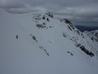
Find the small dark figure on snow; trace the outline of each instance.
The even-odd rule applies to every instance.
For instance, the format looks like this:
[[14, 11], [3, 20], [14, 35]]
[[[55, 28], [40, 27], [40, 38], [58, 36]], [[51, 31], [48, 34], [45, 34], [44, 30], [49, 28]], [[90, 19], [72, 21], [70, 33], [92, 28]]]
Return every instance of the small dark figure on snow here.
[[47, 18], [48, 23], [49, 22], [49, 18]]
[[17, 41], [19, 37], [18, 36], [17, 34], [16, 37]]
[[45, 20], [45, 16], [43, 16], [42, 19]]
[[68, 51], [66, 52], [72, 56], [74, 56], [74, 54], [72, 52]]
[[31, 38], [37, 42], [37, 40], [35, 36], [31, 36], [33, 37]]

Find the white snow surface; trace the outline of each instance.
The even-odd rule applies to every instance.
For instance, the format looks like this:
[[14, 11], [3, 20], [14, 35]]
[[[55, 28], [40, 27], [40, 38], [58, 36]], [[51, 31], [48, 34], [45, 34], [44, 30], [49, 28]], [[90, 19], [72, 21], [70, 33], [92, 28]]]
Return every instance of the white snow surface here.
[[[90, 37], [85, 33], [80, 32], [78, 29], [70, 27], [73, 30], [71, 30], [68, 28], [69, 24], [64, 22], [64, 20], [56, 19], [55, 16], [53, 17], [48, 16], [46, 13], [37, 15], [32, 15], [32, 13], [23, 14], [17, 15], [19, 14], [11, 14], [3, 12], [0, 12], [2, 19], [0, 19], [0, 74], [98, 74], [98, 58], [97, 54], [98, 47], [96, 43], [97, 42], [92, 41]], [[78, 46], [77, 48], [77, 44], [81, 44], [83, 46], [89, 51], [93, 52], [94, 54], [94, 56], [92, 57], [83, 52]], [[37, 27], [36, 25], [41, 25], [41, 27]], [[18, 35], [18, 39], [16, 39], [16, 35]], [[44, 15], [45, 19], [42, 19]], [[79, 34], [76, 32], [79, 31]], [[48, 22], [47, 20], [48, 17]], [[44, 27], [43, 25], [44, 22]]]

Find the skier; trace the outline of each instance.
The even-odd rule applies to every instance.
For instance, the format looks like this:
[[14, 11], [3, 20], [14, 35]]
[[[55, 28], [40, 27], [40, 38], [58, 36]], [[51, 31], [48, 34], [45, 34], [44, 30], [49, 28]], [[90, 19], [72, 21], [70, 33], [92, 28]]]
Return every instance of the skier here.
[[18, 36], [17, 34], [16, 37], [17, 41], [19, 37]]

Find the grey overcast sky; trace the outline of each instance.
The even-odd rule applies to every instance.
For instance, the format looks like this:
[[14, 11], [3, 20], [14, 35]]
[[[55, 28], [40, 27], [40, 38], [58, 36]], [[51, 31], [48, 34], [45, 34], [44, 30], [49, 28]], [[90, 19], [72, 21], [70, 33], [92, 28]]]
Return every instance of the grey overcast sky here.
[[98, 0], [0, 0], [0, 8], [5, 10], [11, 12], [15, 11], [17, 14], [17, 11], [22, 11], [23, 13], [26, 12], [31, 12], [29, 11], [38, 7], [40, 7], [48, 9], [54, 11], [54, 12], [60, 14], [58, 15], [62, 15], [80, 24], [85, 25], [89, 25], [87, 24], [94, 25], [98, 25]]

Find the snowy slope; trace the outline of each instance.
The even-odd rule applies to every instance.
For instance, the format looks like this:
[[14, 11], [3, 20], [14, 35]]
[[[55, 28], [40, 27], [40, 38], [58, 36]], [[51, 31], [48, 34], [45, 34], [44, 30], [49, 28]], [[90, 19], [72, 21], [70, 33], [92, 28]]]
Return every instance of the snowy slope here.
[[98, 30], [95, 30], [91, 31], [85, 31], [85, 32], [93, 41], [98, 42]]
[[96, 54], [97, 50], [97, 47], [86, 33], [83, 33], [76, 29], [71, 22], [66, 19], [56, 19], [55, 16], [48, 12], [36, 15], [32, 15], [32, 13], [17, 15], [19, 14], [9, 14], [5, 12], [0, 12], [2, 19], [0, 19], [0, 61], [0, 74], [97, 74], [98, 72], [98, 62]]

